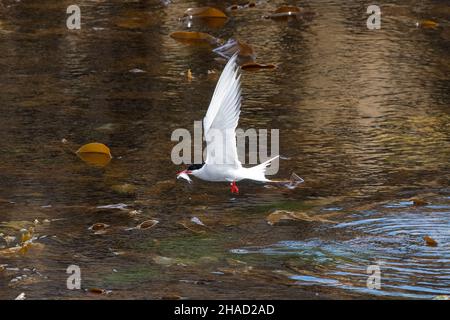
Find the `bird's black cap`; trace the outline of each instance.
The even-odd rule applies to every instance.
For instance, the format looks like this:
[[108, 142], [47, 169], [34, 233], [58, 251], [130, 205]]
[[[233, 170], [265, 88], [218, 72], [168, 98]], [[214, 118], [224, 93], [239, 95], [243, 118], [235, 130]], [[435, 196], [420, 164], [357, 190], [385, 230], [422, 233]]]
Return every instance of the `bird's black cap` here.
[[204, 163], [200, 164], [193, 164], [189, 166], [187, 170], [192, 171], [200, 169], [203, 167]]

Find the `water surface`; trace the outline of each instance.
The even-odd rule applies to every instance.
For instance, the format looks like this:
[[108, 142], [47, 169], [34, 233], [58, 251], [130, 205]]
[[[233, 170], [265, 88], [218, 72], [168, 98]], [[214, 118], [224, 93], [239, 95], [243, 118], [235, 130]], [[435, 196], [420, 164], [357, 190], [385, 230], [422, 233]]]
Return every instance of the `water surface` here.
[[[82, 30], [69, 32], [65, 27], [66, 9], [72, 1], [5, 1], [0, 10], [1, 151], [0, 156], [0, 233], [12, 240], [0, 242], [0, 298], [11, 299], [24, 292], [29, 299], [208, 298], [420, 298], [429, 298], [450, 293], [450, 191], [449, 187], [450, 131], [450, 7], [447, 1], [389, 1], [382, 4], [382, 30], [371, 31], [366, 28], [366, 2], [329, 0], [290, 2], [317, 12], [312, 21], [280, 22], [260, 18], [285, 1], [258, 1], [256, 7], [234, 13], [221, 29], [195, 23], [190, 29], [207, 32], [224, 40], [234, 36], [254, 46], [258, 62], [277, 64], [277, 69], [242, 73], [243, 101], [240, 128], [280, 129], [280, 152], [284, 157], [277, 178], [286, 178], [294, 171], [307, 181], [296, 190], [275, 189], [248, 182], [241, 183], [239, 196], [231, 195], [226, 184], [195, 181], [192, 185], [174, 179], [179, 168], [170, 161], [172, 131], [177, 128], [193, 129], [193, 121], [203, 118], [222, 66], [209, 46], [187, 46], [169, 37], [170, 32], [188, 29], [178, 19], [187, 8], [211, 4], [223, 9], [232, 2], [212, 1], [173, 1], [167, 5], [156, 1], [78, 1], [82, 11]], [[110, 147], [114, 159], [104, 168], [90, 167], [73, 153], [82, 143], [100, 141]], [[271, 226], [265, 219], [274, 210], [302, 211], [312, 217], [324, 215], [332, 222], [287, 221]], [[112, 291], [102, 295], [66, 288], [66, 268], [74, 263], [82, 269], [82, 289], [99, 288]], [[21, 235], [36, 221], [33, 244], [26, 253], [8, 254], [4, 251], [19, 243]], [[367, 289], [367, 266], [377, 264], [381, 267], [382, 289]], [[438, 29], [415, 28], [415, 22], [425, 19], [439, 21]], [[129, 229], [150, 218], [160, 223], [148, 230]], [[100, 235], [88, 228], [98, 222], [110, 226]], [[435, 247], [425, 246], [424, 236], [432, 237], [439, 244]], [[427, 204], [415, 206], [412, 198], [423, 199]], [[190, 68], [194, 77], [190, 82], [185, 75]], [[194, 216], [207, 226], [195, 224]]]

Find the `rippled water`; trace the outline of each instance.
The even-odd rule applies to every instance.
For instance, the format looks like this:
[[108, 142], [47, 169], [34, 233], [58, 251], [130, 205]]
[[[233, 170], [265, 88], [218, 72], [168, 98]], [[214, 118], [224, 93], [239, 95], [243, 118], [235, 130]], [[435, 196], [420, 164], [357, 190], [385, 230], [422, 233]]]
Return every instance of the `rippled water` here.
[[[290, 279], [296, 280], [298, 285], [307, 286], [330, 286], [356, 292], [396, 297], [429, 298], [435, 295], [448, 293], [450, 274], [448, 266], [450, 261], [449, 238], [450, 240], [449, 200], [441, 198], [443, 205], [430, 205], [420, 209], [413, 207], [412, 203], [406, 202], [375, 207], [371, 210], [360, 210], [342, 217], [344, 221], [326, 230], [338, 233], [339, 241], [332, 239], [312, 238], [305, 241], [280, 241], [270, 246], [241, 248], [233, 251], [238, 254], [253, 255], [264, 255], [278, 258], [281, 256], [286, 261], [286, 267], [295, 272], [287, 275]], [[381, 290], [371, 290], [367, 288], [367, 266], [378, 266], [382, 275]], [[423, 247], [423, 236], [431, 236], [441, 245], [434, 247]], [[396, 208], [387, 213], [381, 208]]]
[[[179, 168], [170, 161], [172, 131], [177, 128], [193, 129], [193, 121], [203, 117], [222, 66], [209, 46], [188, 46], [168, 37], [171, 32], [187, 29], [178, 19], [188, 7], [214, 4], [223, 10], [231, 1], [174, 1], [166, 5], [156, 1], [78, 1], [82, 11], [82, 30], [69, 32], [65, 27], [66, 9], [72, 1], [4, 1], [0, 11], [0, 31], [2, 54], [0, 58], [1, 133], [0, 174], [0, 298], [11, 299], [24, 291], [29, 298], [80, 298], [84, 299], [151, 298], [429, 298], [450, 293], [450, 194], [449, 190], [450, 7], [447, 1], [390, 1], [382, 4], [382, 30], [368, 31], [365, 1], [338, 1], [290, 2], [317, 12], [312, 21], [274, 21], [260, 18], [285, 1], [259, 1], [255, 7], [234, 13], [222, 28], [193, 23], [191, 30], [208, 32], [225, 40], [234, 36], [254, 46], [258, 62], [277, 64], [276, 70], [245, 71], [242, 80], [243, 99], [240, 128], [280, 129], [280, 152], [284, 157], [277, 178], [284, 178], [294, 171], [307, 181], [299, 189], [291, 190], [268, 188], [249, 182], [240, 183], [240, 194], [233, 198], [226, 184], [195, 181], [191, 186], [174, 178]], [[83, 144], [95, 140], [109, 145], [114, 159], [104, 168], [90, 167], [72, 153]], [[74, 263], [82, 269], [82, 289], [101, 288], [112, 292], [102, 295], [66, 288], [66, 268]], [[277, 209], [305, 213], [310, 217], [326, 217], [310, 221], [284, 221], [270, 226], [265, 218]], [[34, 224], [33, 245], [25, 252], [12, 254], [7, 250], [19, 243], [21, 234]], [[368, 265], [379, 265], [381, 272], [381, 289], [367, 289]], [[429, 18], [440, 23], [436, 29], [416, 28], [415, 23]], [[153, 229], [141, 230], [132, 228], [149, 218], [160, 221]], [[109, 225], [102, 233], [88, 228], [97, 222]], [[438, 246], [426, 246], [423, 236], [434, 238]], [[194, 78], [189, 82], [185, 74], [189, 68]], [[413, 197], [427, 202], [414, 206]]]

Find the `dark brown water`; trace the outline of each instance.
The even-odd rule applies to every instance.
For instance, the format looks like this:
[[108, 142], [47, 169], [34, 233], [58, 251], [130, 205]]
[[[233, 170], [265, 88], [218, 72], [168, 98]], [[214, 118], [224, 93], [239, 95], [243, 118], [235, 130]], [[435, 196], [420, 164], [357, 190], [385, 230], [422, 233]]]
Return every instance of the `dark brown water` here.
[[[73, 1], [4, 1], [0, 11], [0, 134], [1, 138], [0, 171], [0, 299], [12, 299], [22, 292], [29, 298], [70, 298], [93, 299], [188, 297], [194, 298], [429, 298], [450, 293], [450, 124], [450, 7], [448, 1], [392, 1], [383, 3], [381, 31], [369, 31], [366, 27], [366, 1], [296, 1], [317, 13], [311, 22], [279, 22], [260, 18], [285, 1], [260, 1], [255, 8], [238, 11], [220, 29], [194, 23], [192, 30], [205, 31], [223, 39], [236, 36], [254, 46], [258, 62], [277, 64], [277, 69], [243, 73], [243, 101], [240, 128], [280, 128], [280, 153], [284, 156], [277, 179], [286, 177], [294, 170], [307, 181], [296, 190], [273, 189], [246, 182], [240, 184], [241, 194], [232, 197], [226, 184], [195, 181], [192, 185], [174, 179], [178, 167], [171, 163], [171, 132], [177, 128], [189, 128], [203, 117], [222, 67], [209, 47], [184, 45], [169, 37], [170, 32], [187, 29], [178, 19], [189, 6], [214, 5], [222, 9], [228, 4], [221, 1], [174, 1], [166, 6], [157, 1], [77, 1], [82, 11], [82, 30], [66, 30], [66, 9]], [[114, 159], [104, 168], [90, 167], [73, 153], [82, 143], [100, 141], [110, 147]], [[111, 290], [108, 296], [66, 289], [67, 267], [73, 264], [81, 268], [83, 289], [96, 288]], [[314, 221], [286, 221], [270, 226], [265, 219], [274, 210], [289, 210], [327, 218]], [[381, 290], [366, 288], [367, 266], [377, 264], [381, 266]], [[13, 251], [25, 229], [35, 225], [31, 246], [23, 253]], [[415, 23], [426, 18], [439, 22], [438, 28], [415, 28]], [[160, 222], [148, 230], [129, 229], [150, 218]], [[110, 225], [98, 235], [88, 228], [96, 222]], [[434, 247], [425, 245], [424, 236], [432, 237], [439, 244]], [[415, 205], [411, 198], [423, 199], [427, 204]], [[207, 227], [192, 223], [191, 218], [199, 218]], [[190, 68], [194, 77], [190, 82], [185, 75]], [[135, 68], [146, 72], [129, 72]]]

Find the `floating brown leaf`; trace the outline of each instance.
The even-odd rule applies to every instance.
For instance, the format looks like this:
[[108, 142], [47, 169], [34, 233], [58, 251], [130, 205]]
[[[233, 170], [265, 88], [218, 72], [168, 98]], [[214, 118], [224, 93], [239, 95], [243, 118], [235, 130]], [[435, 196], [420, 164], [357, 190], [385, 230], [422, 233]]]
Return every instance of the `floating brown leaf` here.
[[246, 63], [241, 66], [242, 69], [245, 70], [254, 71], [260, 69], [273, 69], [277, 67], [273, 64], [269, 64], [251, 63]]
[[436, 241], [432, 238], [428, 236], [424, 236], [423, 239], [425, 242], [427, 246], [436, 247], [438, 245], [437, 241]]
[[246, 59], [253, 61], [255, 58], [255, 53], [253, 47], [246, 43], [232, 38], [230, 38], [225, 44], [213, 50], [217, 54], [224, 58], [229, 59], [237, 52], [239, 52], [239, 60]]
[[227, 19], [227, 15], [220, 10], [212, 7], [200, 7], [198, 8], [189, 8], [185, 11], [183, 16], [185, 17], [194, 18], [218, 18]]
[[226, 11], [232, 11], [236, 10], [241, 9], [241, 6], [237, 4], [234, 4], [232, 5], [228, 7], [227, 7]]
[[129, 184], [125, 183], [127, 184], [115, 185], [114, 185], [110, 188], [117, 193], [125, 195], [132, 195], [136, 193], [136, 186]]
[[190, 24], [195, 18], [195, 21], [199, 21], [204, 24], [211, 28], [219, 28], [223, 26], [229, 18], [223, 12], [218, 9], [210, 7], [201, 7], [199, 8], [190, 8], [186, 10], [183, 16], [183, 20], [188, 21]]
[[286, 20], [290, 18], [299, 18], [302, 11], [299, 7], [293, 6], [283, 6], [275, 10], [275, 12], [267, 16], [264, 17], [276, 20]]
[[302, 9], [296, 6], [281, 6], [275, 10], [275, 13], [297, 13], [302, 11]]
[[423, 206], [428, 205], [428, 202], [422, 199], [417, 198], [414, 198], [410, 200], [414, 202], [412, 203], [416, 206]]
[[160, 222], [157, 220], [151, 219], [143, 222], [136, 227], [137, 229], [141, 229], [144, 230], [149, 229], [157, 225]]
[[172, 33], [171, 32], [170, 37], [178, 41], [189, 44], [202, 43], [210, 44], [211, 45], [215, 45], [220, 42], [220, 40], [209, 34], [201, 32], [189, 31], [177, 31]]
[[88, 289], [88, 292], [93, 294], [104, 295], [109, 294], [111, 291], [99, 288], [92, 288]]
[[109, 227], [109, 225], [102, 223], [96, 223], [89, 227], [90, 230], [96, 231], [100, 231], [105, 229]]
[[337, 223], [334, 221], [332, 221], [325, 218], [319, 215], [315, 216], [310, 216], [307, 214], [303, 212], [297, 212], [282, 210], [278, 210], [268, 215], [266, 219], [269, 225], [274, 225], [278, 223], [282, 220], [290, 220], [303, 221], [312, 222], [333, 223]]
[[275, 12], [269, 15], [264, 16], [264, 18], [268, 18], [276, 20], [288, 20], [292, 19], [303, 20], [310, 20], [315, 16], [315, 12], [311, 11], [305, 10], [302, 8], [294, 6], [283, 6], [275, 10]]
[[423, 28], [430, 29], [435, 29], [440, 25], [436, 22], [431, 20], [423, 20], [416, 23], [416, 26]]

